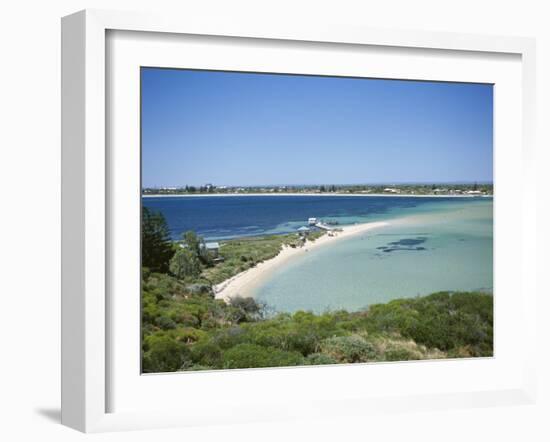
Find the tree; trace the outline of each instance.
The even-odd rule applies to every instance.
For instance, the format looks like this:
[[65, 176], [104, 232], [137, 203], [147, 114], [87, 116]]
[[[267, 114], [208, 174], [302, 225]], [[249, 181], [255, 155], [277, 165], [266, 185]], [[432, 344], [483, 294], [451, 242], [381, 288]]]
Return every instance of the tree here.
[[203, 237], [199, 236], [193, 231], [188, 231], [181, 235], [184, 244], [185, 244], [187, 249], [191, 251], [204, 265], [211, 266], [212, 264], [212, 258], [207, 250], [205, 242]]
[[323, 185], [322, 184], [319, 188], [320, 193], [321, 192], [325, 192], [326, 190], [325, 186]]
[[169, 270], [176, 278], [181, 279], [191, 278], [200, 275], [201, 271], [200, 262], [196, 254], [187, 248], [180, 248], [174, 255], [170, 261], [169, 266]]
[[201, 243], [201, 238], [198, 237], [194, 231], [187, 231], [182, 234], [182, 239], [187, 249], [194, 253], [198, 257], [200, 253]]
[[168, 273], [169, 262], [173, 255], [173, 251], [168, 226], [163, 214], [159, 212], [152, 211], [146, 207], [142, 207], [142, 267], [148, 267], [152, 272]]

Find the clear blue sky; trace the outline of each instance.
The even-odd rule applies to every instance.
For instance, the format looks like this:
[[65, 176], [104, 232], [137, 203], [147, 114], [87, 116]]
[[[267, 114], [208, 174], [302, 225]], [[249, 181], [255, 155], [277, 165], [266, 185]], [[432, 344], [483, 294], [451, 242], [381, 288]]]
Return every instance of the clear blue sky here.
[[407, 182], [492, 182], [493, 122], [493, 87], [488, 85], [261, 74], [214, 72], [168, 69], [142, 68], [142, 178], [144, 187], [214, 184], [219, 185], [390, 183]]

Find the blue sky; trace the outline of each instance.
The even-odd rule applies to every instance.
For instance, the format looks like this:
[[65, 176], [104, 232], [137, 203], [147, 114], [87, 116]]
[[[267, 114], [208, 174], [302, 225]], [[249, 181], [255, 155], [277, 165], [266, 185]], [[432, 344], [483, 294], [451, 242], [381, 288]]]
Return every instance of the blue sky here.
[[144, 187], [214, 184], [220, 185], [390, 183], [409, 182], [492, 182], [493, 128], [493, 89], [491, 85], [261, 74], [142, 68], [142, 178]]

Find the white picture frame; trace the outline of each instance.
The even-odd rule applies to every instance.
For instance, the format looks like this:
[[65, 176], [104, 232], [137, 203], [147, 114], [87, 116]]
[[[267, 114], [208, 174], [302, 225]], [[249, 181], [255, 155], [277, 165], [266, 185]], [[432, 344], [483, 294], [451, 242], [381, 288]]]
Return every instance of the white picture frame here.
[[[258, 410], [243, 397], [237, 407], [250, 413], [208, 415], [200, 406], [194, 414], [175, 409], [110, 412], [108, 396], [111, 389], [109, 369], [113, 357], [107, 336], [111, 320], [107, 289], [109, 285], [108, 247], [113, 231], [108, 228], [112, 201], [109, 184], [106, 121], [108, 117], [106, 71], [107, 55], [106, 34], [111, 31], [135, 31], [178, 35], [215, 36], [231, 38], [266, 39], [285, 42], [375, 46], [381, 48], [411, 48], [476, 53], [480, 58], [487, 54], [511, 54], [521, 58], [521, 128], [521, 150], [523, 186], [519, 192], [522, 201], [521, 256], [521, 303], [523, 314], [520, 319], [526, 337], [535, 335], [536, 293], [533, 261], [535, 254], [535, 209], [534, 174], [530, 173], [534, 165], [535, 44], [533, 39], [408, 31], [394, 31], [308, 25], [297, 28], [280, 24], [272, 27], [246, 22], [217, 23], [198, 20], [192, 17], [178, 18], [118, 12], [87, 10], [63, 18], [62, 25], [62, 354], [62, 423], [85, 432], [209, 424], [215, 416], [216, 422], [244, 422], [286, 418], [365, 414], [382, 409], [388, 412], [408, 410], [533, 403], [536, 391], [533, 339], [527, 340], [521, 358], [522, 382], [512, 388], [477, 389], [453, 394], [434, 391], [427, 394], [350, 397], [333, 395], [326, 400], [315, 399], [309, 408], [274, 405], [268, 410]], [[256, 378], [268, 383], [274, 371], [254, 371]], [[219, 373], [221, 383], [227, 374]]]

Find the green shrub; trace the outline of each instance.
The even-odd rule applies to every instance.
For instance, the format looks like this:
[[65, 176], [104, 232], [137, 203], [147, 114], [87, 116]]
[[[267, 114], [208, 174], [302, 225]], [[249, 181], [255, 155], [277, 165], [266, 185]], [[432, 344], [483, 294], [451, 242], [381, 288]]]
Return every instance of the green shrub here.
[[230, 304], [231, 306], [242, 309], [245, 312], [254, 314], [259, 312], [261, 307], [252, 297], [236, 297], [231, 299]]
[[146, 338], [146, 347], [149, 349], [143, 353], [143, 372], [149, 373], [160, 372], [167, 372], [176, 371], [182, 368], [186, 362], [190, 361], [190, 354], [189, 350], [172, 336], [164, 334], [156, 334]]
[[287, 352], [276, 349], [264, 347], [253, 344], [240, 344], [224, 352], [223, 363], [224, 368], [246, 368], [269, 367], [295, 366], [305, 364], [305, 361], [301, 354], [294, 352]]
[[374, 345], [361, 336], [357, 335], [347, 336], [335, 337], [324, 340], [321, 344], [321, 352], [339, 362], [344, 363], [367, 362], [376, 358], [376, 350]]
[[233, 327], [229, 328], [223, 329], [214, 334], [213, 341], [223, 349], [228, 349], [237, 345], [243, 343], [246, 337], [246, 333], [244, 329], [240, 327]]
[[375, 347], [378, 358], [382, 361], [401, 361], [425, 359], [438, 359], [444, 357], [446, 354], [436, 349], [429, 349], [424, 346], [417, 343], [410, 339], [405, 339], [396, 334], [383, 334], [370, 338]]
[[180, 247], [169, 261], [169, 270], [175, 277], [179, 279], [194, 278], [200, 275], [201, 271], [200, 261], [196, 255], [190, 250]]
[[268, 321], [260, 321], [248, 324], [243, 324], [243, 328], [246, 330], [246, 338], [247, 342], [266, 347], [271, 347], [286, 351], [293, 351], [298, 352], [305, 356], [316, 351], [321, 340], [326, 337], [330, 330], [321, 331], [311, 323], [302, 323], [294, 321], [292, 317], [284, 315], [280, 315]]
[[328, 355], [321, 353], [313, 353], [307, 356], [307, 363], [310, 365], [320, 365], [337, 364], [338, 362], [337, 360]]
[[155, 320], [156, 324], [162, 329], [167, 330], [176, 328], [176, 323], [170, 318], [166, 316], [158, 316]]
[[493, 303], [492, 295], [477, 293], [453, 293], [443, 292], [424, 297], [395, 300], [388, 303], [371, 306], [368, 315], [368, 330], [376, 332], [396, 332], [428, 347], [448, 351], [469, 345], [472, 356], [484, 356], [492, 354], [493, 342]]
[[235, 323], [245, 322], [249, 322], [254, 321], [262, 317], [263, 311], [263, 306], [250, 297], [236, 297], [230, 300], [230, 304], [233, 308], [232, 313], [232, 317]]
[[220, 346], [210, 340], [200, 341], [195, 344], [191, 347], [191, 355], [193, 362], [202, 366], [214, 368], [221, 368], [223, 359], [223, 355]]
[[155, 322], [156, 317], [160, 314], [160, 310], [157, 303], [157, 298], [151, 293], [143, 292], [142, 299], [142, 320], [144, 324], [151, 323]]
[[181, 325], [184, 326], [192, 327], [196, 327], [200, 325], [200, 320], [194, 315], [190, 313], [186, 312], [183, 312], [177, 315], [176, 316], [176, 322]]
[[204, 339], [208, 336], [207, 332], [203, 331], [203, 330], [191, 327], [177, 327], [177, 328], [168, 332], [172, 336], [179, 342], [186, 345], [195, 343], [200, 340]]
[[190, 284], [185, 287], [187, 291], [191, 294], [211, 294], [212, 292], [211, 286], [207, 284], [201, 283], [193, 283], [195, 284]]

